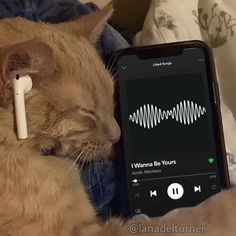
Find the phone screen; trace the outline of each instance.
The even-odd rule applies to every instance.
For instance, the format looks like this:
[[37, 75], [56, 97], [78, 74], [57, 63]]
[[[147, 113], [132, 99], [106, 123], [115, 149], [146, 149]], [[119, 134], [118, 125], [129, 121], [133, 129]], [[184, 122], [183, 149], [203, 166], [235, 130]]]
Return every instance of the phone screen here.
[[123, 156], [125, 163], [125, 173], [126, 177], [128, 206], [130, 215], [142, 213], [151, 216], [160, 216], [176, 208], [196, 205], [222, 189], [219, 166], [224, 154], [217, 147], [218, 134], [215, 129], [214, 122], [215, 110], [214, 110], [216, 99], [211, 91], [212, 81], [208, 78], [206, 53], [199, 47], [191, 47], [183, 50], [180, 55], [164, 57], [141, 58], [136, 55], [122, 55], [118, 61], [118, 71], [121, 125], [122, 130]]

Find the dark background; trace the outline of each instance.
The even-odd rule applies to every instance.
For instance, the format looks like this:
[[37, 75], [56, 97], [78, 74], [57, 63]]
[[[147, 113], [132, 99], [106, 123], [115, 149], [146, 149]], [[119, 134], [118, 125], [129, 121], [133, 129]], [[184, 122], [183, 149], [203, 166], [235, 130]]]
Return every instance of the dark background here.
[[[142, 106], [146, 104], [152, 104], [163, 110], [172, 110], [180, 101], [187, 100], [192, 101], [200, 106], [205, 107], [207, 112], [196, 121], [189, 125], [182, 124], [173, 119], [169, 118], [168, 120], [165, 119], [159, 124], [150, 129], [146, 129], [130, 121], [129, 122], [130, 133], [133, 156], [133, 161], [142, 161], [146, 157], [153, 158], [157, 155], [165, 156], [172, 153], [177, 154], [183, 152], [186, 154], [186, 152], [201, 151], [208, 149], [209, 145], [209, 135], [206, 131], [208, 128], [208, 121], [207, 116], [209, 109], [208, 104], [206, 104], [203, 92], [203, 88], [201, 74], [195, 74], [174, 75], [157, 78], [135, 79], [127, 80], [127, 85], [128, 107], [129, 114], [133, 114], [135, 112]], [[130, 119], [128, 115], [127, 120]]]

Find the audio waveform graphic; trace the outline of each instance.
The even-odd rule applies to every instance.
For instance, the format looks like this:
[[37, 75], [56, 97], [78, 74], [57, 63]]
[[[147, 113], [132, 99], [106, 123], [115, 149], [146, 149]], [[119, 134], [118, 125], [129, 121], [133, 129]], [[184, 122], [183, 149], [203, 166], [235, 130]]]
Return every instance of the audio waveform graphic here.
[[138, 110], [129, 116], [129, 120], [134, 123], [141, 126], [142, 127], [149, 129], [154, 127], [161, 123], [161, 121], [171, 119], [175, 120], [180, 123], [184, 125], [191, 125], [207, 112], [206, 111], [205, 107], [203, 107], [197, 104], [192, 101], [186, 100], [184, 100], [179, 102], [173, 109], [169, 110], [163, 110], [151, 104], [152, 105], [149, 104], [141, 106]]

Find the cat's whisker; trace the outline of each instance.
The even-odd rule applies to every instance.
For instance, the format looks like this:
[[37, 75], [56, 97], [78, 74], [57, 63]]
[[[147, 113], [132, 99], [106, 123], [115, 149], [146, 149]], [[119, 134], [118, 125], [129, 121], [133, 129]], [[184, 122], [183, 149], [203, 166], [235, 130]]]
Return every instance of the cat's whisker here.
[[[75, 160], [73, 164], [73, 165], [77, 167], [75, 169], [74, 167], [74, 172], [72, 176], [72, 180], [74, 180], [77, 173], [78, 173], [79, 169], [79, 167], [78, 169], [76, 164], [79, 158], [82, 159], [83, 162], [83, 154], [82, 156], [81, 152]], [[84, 153], [86, 151], [84, 147], [83, 152]], [[79, 175], [78, 178], [80, 175], [79, 173]]]
[[[73, 166], [77, 167], [72, 169], [74, 170], [72, 176], [72, 181], [74, 181], [78, 180], [79, 183], [81, 179], [81, 177], [80, 172], [78, 175], [79, 170], [76, 164], [76, 163], [80, 157], [81, 158], [83, 159], [83, 155], [81, 155], [85, 153], [83, 152], [86, 152], [85, 146], [84, 146], [82, 151], [75, 160], [72, 165], [73, 168]], [[78, 148], [77, 151], [81, 150], [81, 148]]]
[[90, 154], [89, 159], [89, 171], [88, 169], [89, 173], [88, 172], [89, 176], [89, 189], [92, 200], [94, 200], [93, 194], [91, 188], [91, 168], [90, 170], [92, 161], [92, 157]]
[[110, 75], [112, 75], [112, 77], [113, 81], [117, 80], [117, 77], [118, 71], [114, 72], [113, 70], [112, 72], [112, 68], [106, 68]]
[[[109, 69], [107, 70], [111, 70], [113, 67], [116, 60], [119, 56], [121, 53], [121, 51], [117, 52], [114, 52], [110, 58], [108, 62], [107, 68]], [[110, 62], [111, 64], [111, 59], [114, 58], [111, 65]]]
[[90, 157], [89, 154], [88, 150], [85, 155], [84, 162], [83, 160], [83, 164], [80, 174], [80, 178], [81, 180], [82, 171], [84, 167], [84, 163], [85, 165], [86, 161], [89, 162], [88, 168], [86, 168], [84, 174], [85, 172], [86, 179], [88, 176], [88, 186], [90, 194], [92, 197], [93, 198], [92, 192], [90, 186], [90, 169], [91, 161], [89, 157]]
[[82, 145], [79, 147], [71, 153], [68, 157], [64, 158], [61, 162], [62, 164], [69, 160], [70, 158], [71, 160], [71, 156], [72, 158], [75, 154], [80, 152], [83, 147], [83, 145]]
[[[83, 155], [79, 158], [81, 158], [81, 163], [78, 167], [77, 169], [78, 171], [76, 172], [79, 172], [78, 178], [81, 179], [82, 178], [83, 170], [87, 160], [87, 153], [86, 146], [84, 146], [83, 152], [84, 150], [84, 155]], [[74, 178], [74, 175], [73, 176]]]
[[81, 179], [80, 175], [80, 172], [77, 167], [76, 169], [75, 167], [74, 172], [72, 176], [72, 180], [75, 181], [77, 180], [79, 183]]
[[79, 177], [81, 178], [81, 176], [83, 172], [84, 167], [87, 161], [88, 152], [85, 148], [85, 156], [83, 158], [81, 166], [78, 168], [80, 169], [80, 173]]
[[95, 160], [96, 162], [96, 156], [95, 151], [94, 149], [93, 156], [94, 166], [95, 172], [97, 176], [99, 188], [100, 192], [100, 194], [101, 200], [103, 197], [103, 193], [101, 184], [100, 179], [96, 165]]
[[85, 155], [81, 157], [81, 162], [79, 166], [79, 169], [82, 170], [83, 169], [86, 162], [87, 153], [86, 146], [84, 149], [84, 153]]
[[117, 52], [118, 51], [114, 51], [110, 57], [108, 62], [107, 64], [107, 68], [109, 71], [111, 67], [110, 66], [111, 60]]
[[66, 162], [68, 159], [72, 159], [70, 158], [85, 147], [85, 146], [83, 143], [82, 145], [72, 152], [67, 158], [63, 159], [62, 163]]
[[115, 63], [116, 63], [116, 59], [120, 56], [121, 52], [120, 50], [119, 54], [118, 52], [114, 59], [110, 67], [112, 69]]
[[66, 177], [75, 165], [78, 160], [82, 155], [84, 153], [84, 149], [83, 149], [75, 160], [71, 165], [71, 166], [67, 171], [63, 177], [63, 179]]
[[83, 149], [79, 155], [78, 156], [73, 163], [75, 165], [79, 159], [80, 158], [82, 158], [82, 154], [86, 151], [84, 147]]

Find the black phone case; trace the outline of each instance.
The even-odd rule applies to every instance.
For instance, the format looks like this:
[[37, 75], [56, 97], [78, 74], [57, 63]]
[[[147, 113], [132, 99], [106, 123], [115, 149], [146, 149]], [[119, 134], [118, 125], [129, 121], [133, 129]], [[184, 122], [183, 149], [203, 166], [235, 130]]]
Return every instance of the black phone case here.
[[[188, 41], [184, 42], [180, 42], [140, 47], [134, 47], [120, 50], [116, 52], [110, 57], [109, 61], [113, 66], [111, 71], [116, 75], [117, 67], [117, 63], [120, 58], [125, 55], [137, 55], [140, 59], [150, 58], [154, 58], [172, 56], [179, 55], [185, 48], [196, 47], [203, 49], [207, 56], [208, 74], [208, 81], [210, 89], [210, 97], [213, 98], [211, 102], [212, 109], [215, 115], [214, 120], [214, 128], [219, 136], [217, 140], [217, 145], [222, 157], [219, 161], [221, 186], [223, 190], [224, 189], [230, 187], [230, 183], [228, 171], [227, 159], [225, 147], [223, 130], [221, 114], [220, 109], [220, 99], [218, 86], [216, 78], [215, 64], [214, 62], [212, 50], [202, 41]], [[123, 147], [123, 138], [121, 135], [121, 141], [115, 146], [116, 151], [117, 181], [118, 185], [117, 189], [117, 193], [113, 203], [113, 214], [124, 217], [129, 217], [130, 215], [128, 201], [127, 185], [126, 180], [125, 161], [123, 155], [124, 152]], [[119, 88], [117, 85], [116, 90], [116, 117], [119, 123], [121, 123], [120, 117]]]

